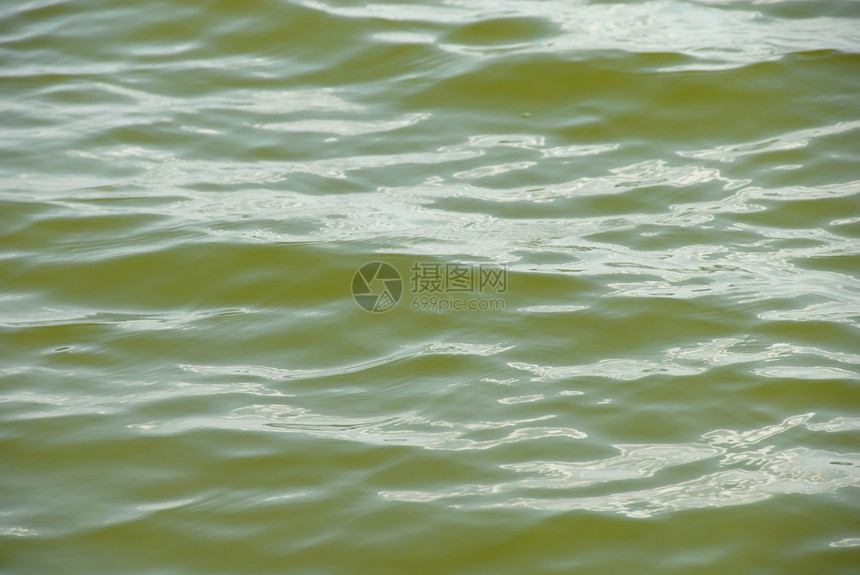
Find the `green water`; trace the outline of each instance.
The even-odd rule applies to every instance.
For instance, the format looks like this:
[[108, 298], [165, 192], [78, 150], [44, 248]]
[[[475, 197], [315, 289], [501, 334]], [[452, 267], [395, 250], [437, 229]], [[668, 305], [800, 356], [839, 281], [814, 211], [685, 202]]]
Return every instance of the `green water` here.
[[717, 1], [431, 0], [409, 4], [314, 0], [175, 2], [13, 0], [0, 5], [0, 572], [12, 574], [773, 574], [849, 574], [860, 570], [860, 279], [860, 3], [843, 1]]

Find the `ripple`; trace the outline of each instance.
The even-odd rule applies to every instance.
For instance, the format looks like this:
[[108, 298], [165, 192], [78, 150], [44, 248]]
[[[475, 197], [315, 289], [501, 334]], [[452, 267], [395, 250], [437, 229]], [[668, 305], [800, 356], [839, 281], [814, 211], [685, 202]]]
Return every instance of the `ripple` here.
[[[684, 573], [707, 570], [773, 572], [843, 572], [857, 540], [855, 490], [860, 483], [856, 403], [860, 306], [856, 68], [860, 35], [854, 6], [841, 2], [437, 0], [418, 4], [308, 0], [196, 3], [157, 1], [148, 5], [50, 0], [0, 6], [4, 125], [0, 140], [0, 440], [5, 464], [0, 483], [0, 553], [15, 573], [162, 571], [268, 573], [287, 563], [295, 573], [324, 573], [349, 564], [359, 571], [517, 572]], [[354, 270], [371, 261], [388, 261], [407, 281], [415, 263], [504, 266], [506, 288], [495, 311], [415, 310], [416, 292], [385, 313], [366, 313], [349, 293]], [[633, 542], [625, 554], [616, 553], [619, 538]]]
[[[788, 493], [824, 493], [845, 487], [860, 485], [860, 453], [846, 454], [805, 448], [741, 450], [807, 422], [814, 414], [790, 417], [780, 424], [743, 432], [716, 430], [701, 436], [708, 443], [690, 444], [616, 445], [620, 455], [601, 460], [580, 462], [540, 461], [505, 464], [501, 468], [532, 477], [494, 484], [474, 485], [436, 493], [387, 491], [379, 494], [388, 499], [419, 502], [468, 497], [468, 502], [455, 504], [459, 508], [524, 508], [559, 511], [586, 510], [617, 513], [633, 518], [645, 518], [676, 511], [750, 504]], [[515, 496], [520, 491], [570, 490], [617, 482], [638, 481], [660, 477], [667, 469], [712, 461], [722, 456], [719, 466], [753, 465], [758, 469], [726, 469], [704, 474], [695, 478], [646, 489], [614, 489], [605, 495], [572, 497], [542, 496], [531, 497]]]

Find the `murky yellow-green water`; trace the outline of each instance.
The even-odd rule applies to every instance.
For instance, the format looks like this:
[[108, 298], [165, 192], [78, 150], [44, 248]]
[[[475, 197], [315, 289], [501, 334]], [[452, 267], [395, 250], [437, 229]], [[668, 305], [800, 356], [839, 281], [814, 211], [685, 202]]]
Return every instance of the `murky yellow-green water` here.
[[10, 0], [0, 6], [0, 569], [15, 574], [716, 574], [849, 574], [860, 569], [860, 123], [860, 3], [845, 1], [650, 0], [630, 3], [563, 0], [446, 0], [368, 4], [339, 0], [198, 1]]

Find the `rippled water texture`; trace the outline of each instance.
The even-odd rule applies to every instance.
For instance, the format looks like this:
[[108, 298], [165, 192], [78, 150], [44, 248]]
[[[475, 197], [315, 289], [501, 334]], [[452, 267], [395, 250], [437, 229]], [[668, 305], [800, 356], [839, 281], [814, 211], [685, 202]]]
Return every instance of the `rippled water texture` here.
[[[328, 1], [14, 1], [0, 7], [0, 572], [22, 574], [650, 574], [849, 574], [860, 568], [860, 337], [860, 163], [860, 3], [834, 0], [661, 0], [630, 2], [555, 0], [431, 0], [411, 4]], [[503, 271], [504, 289], [428, 294], [415, 279], [418, 270], [448, 269]], [[359, 276], [355, 270], [377, 260], [391, 265], [401, 280]], [[358, 286], [380, 305], [402, 298], [384, 314], [362, 310], [350, 292]], [[441, 301], [495, 305], [492, 309], [439, 311]]]

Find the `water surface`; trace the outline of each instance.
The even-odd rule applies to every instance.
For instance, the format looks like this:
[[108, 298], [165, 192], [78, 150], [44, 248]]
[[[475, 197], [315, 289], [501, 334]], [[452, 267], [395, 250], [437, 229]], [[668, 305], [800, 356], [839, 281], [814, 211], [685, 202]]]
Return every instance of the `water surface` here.
[[[856, 2], [659, 0], [624, 3], [557, 0], [437, 0], [412, 4], [309, 0], [134, 2], [13, 1], [0, 8], [0, 399], [0, 567], [13, 574], [630, 573], [853, 573], [860, 565], [859, 327], [860, 193], [860, 7]], [[376, 261], [389, 263], [403, 279], [400, 302], [384, 313], [367, 312], [351, 296], [357, 269]], [[503, 269], [505, 290], [417, 293], [412, 269]], [[449, 296], [459, 302], [499, 300], [502, 309], [438, 311]]]

